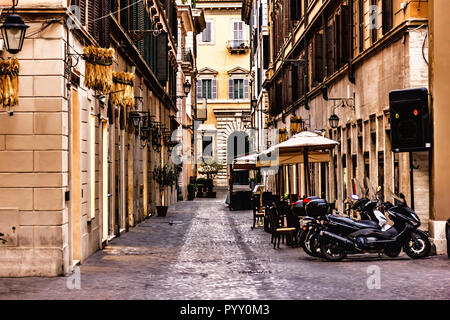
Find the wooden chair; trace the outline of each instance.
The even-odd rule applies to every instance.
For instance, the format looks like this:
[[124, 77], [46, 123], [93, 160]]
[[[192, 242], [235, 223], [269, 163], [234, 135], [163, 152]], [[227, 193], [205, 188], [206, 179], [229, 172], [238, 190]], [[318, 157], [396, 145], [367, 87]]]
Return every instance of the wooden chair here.
[[256, 225], [257, 222], [261, 222], [264, 223], [265, 213], [263, 212], [261, 212], [260, 200], [260, 196], [259, 194], [256, 194], [252, 195], [253, 218], [253, 225], [250, 229], [254, 229]]
[[271, 241], [274, 245], [274, 249], [278, 247], [279, 249], [281, 238], [283, 237], [290, 236], [291, 238], [296, 229], [295, 227], [291, 227], [285, 226], [284, 221], [284, 216], [278, 214], [278, 211], [275, 205], [270, 207], [268, 211], [269, 222], [270, 226], [270, 231], [272, 235]]

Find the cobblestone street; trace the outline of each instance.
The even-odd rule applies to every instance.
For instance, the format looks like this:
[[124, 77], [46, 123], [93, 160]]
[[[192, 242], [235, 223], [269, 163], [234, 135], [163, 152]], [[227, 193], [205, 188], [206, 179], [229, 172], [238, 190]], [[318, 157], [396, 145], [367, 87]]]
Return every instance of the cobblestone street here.
[[[434, 256], [423, 260], [413, 261], [403, 254], [398, 258], [393, 259], [385, 257], [381, 260], [376, 255], [360, 256], [337, 263], [331, 263], [311, 258], [300, 250], [281, 245], [279, 250], [274, 250], [270, 242], [270, 237], [262, 228], [250, 229], [252, 215], [250, 211], [229, 211], [221, 194], [220, 198], [180, 202], [170, 208], [167, 217], [153, 217], [111, 242], [109, 246], [90, 257], [80, 268], [80, 289], [67, 289], [69, 277], [47, 278], [0, 278], [1, 299], [300, 299], [450, 299], [450, 265], [447, 256]], [[367, 286], [367, 267], [377, 265], [381, 271], [381, 289], [369, 290]]]

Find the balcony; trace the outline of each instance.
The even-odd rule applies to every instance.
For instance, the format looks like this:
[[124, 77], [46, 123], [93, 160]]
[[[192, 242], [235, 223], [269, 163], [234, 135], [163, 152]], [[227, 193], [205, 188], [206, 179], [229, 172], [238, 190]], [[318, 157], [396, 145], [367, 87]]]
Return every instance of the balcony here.
[[249, 49], [249, 42], [246, 40], [229, 40], [227, 44], [227, 48], [230, 53], [246, 53]]

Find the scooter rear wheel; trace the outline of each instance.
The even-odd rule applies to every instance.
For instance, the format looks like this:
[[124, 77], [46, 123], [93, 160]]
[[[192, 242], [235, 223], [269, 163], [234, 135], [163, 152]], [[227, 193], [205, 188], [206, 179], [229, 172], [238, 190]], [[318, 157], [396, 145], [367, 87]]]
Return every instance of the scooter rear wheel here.
[[329, 261], [339, 261], [343, 259], [347, 256], [347, 252], [342, 247], [337, 244], [333, 242], [322, 238], [320, 245], [320, 247], [321, 253], [324, 258]]

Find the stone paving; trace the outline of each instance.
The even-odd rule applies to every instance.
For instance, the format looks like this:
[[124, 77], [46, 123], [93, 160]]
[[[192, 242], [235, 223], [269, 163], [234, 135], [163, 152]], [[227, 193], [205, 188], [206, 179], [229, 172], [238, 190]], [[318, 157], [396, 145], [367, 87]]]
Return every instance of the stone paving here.
[[[251, 211], [229, 211], [224, 201], [224, 195], [220, 193], [218, 199], [200, 199], [177, 203], [170, 208], [167, 217], [152, 217], [122, 236], [112, 241], [109, 246], [90, 257], [80, 268], [80, 289], [73, 289], [74, 276], [51, 278], [0, 278], [1, 299], [150, 299], [154, 300], [189, 299], [293, 299], [297, 300], [318, 299], [450, 299], [450, 260], [445, 256], [435, 256], [421, 260], [412, 260], [403, 254], [395, 259], [384, 257], [380, 260], [377, 255], [363, 255], [335, 263], [309, 257], [299, 249], [282, 245], [275, 251], [270, 242], [270, 236], [260, 228], [250, 230], [252, 215]], [[368, 289], [367, 282], [370, 275], [366, 270], [373, 265], [380, 267], [381, 289]], [[72, 286], [72, 290], [67, 287], [68, 281]]]

